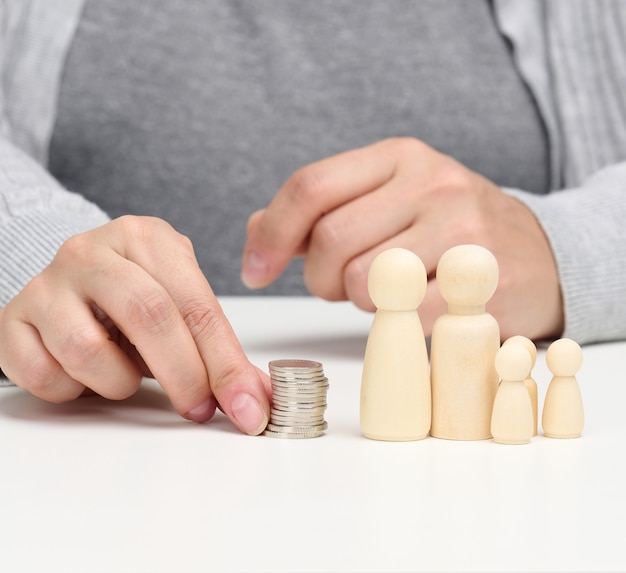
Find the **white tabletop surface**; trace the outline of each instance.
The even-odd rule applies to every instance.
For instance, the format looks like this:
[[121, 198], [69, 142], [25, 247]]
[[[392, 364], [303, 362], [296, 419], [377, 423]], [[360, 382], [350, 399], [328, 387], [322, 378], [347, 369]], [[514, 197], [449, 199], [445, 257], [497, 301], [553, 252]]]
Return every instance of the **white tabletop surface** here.
[[[146, 381], [137, 395], [121, 403], [90, 396], [65, 405], [47, 404], [16, 388], [0, 388], [0, 573], [41, 572], [334, 571], [626, 571], [626, 342], [584, 347], [584, 364], [578, 375], [585, 406], [586, 424], [581, 439], [555, 440], [539, 435], [527, 446], [505, 446], [489, 441], [457, 442], [428, 438], [418, 442], [390, 443], [363, 439], [359, 427], [359, 394], [362, 357], [372, 316], [346, 304], [300, 298], [222, 298], [223, 305], [251, 360], [266, 369], [269, 359], [303, 358], [321, 361], [330, 380], [326, 418], [329, 426], [323, 438], [287, 440], [240, 435], [222, 414], [204, 426], [180, 419], [154, 381]], [[541, 351], [534, 373], [542, 403], [550, 377]]]

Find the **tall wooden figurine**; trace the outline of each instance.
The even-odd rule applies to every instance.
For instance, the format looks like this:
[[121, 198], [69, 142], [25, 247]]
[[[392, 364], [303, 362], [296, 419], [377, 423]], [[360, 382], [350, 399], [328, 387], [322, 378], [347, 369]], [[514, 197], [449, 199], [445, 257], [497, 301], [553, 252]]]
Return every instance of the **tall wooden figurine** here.
[[431, 400], [428, 357], [423, 329], [417, 310], [425, 295], [427, 280], [424, 265], [417, 255], [405, 249], [395, 248], [379, 254], [370, 267], [368, 278], [368, 288], [370, 296], [377, 309], [370, 331], [364, 357], [361, 388], [360, 422], [363, 435], [371, 439], [394, 441], [420, 440], [429, 434], [431, 418]]
[[436, 280], [439, 290], [448, 304], [448, 311], [437, 319], [433, 327], [431, 344], [432, 420], [431, 434], [435, 437], [458, 440], [477, 440], [491, 438], [491, 417], [493, 404], [498, 385], [498, 377], [495, 367], [495, 356], [500, 346], [500, 336], [498, 322], [485, 309], [486, 303], [493, 295], [497, 286], [499, 273], [497, 262], [491, 251], [476, 245], [459, 245], [445, 252], [438, 263]]
[[526, 387], [524, 381], [531, 369], [532, 356], [523, 345], [518, 343], [509, 343], [502, 346], [496, 354], [495, 367], [501, 379], [496, 395], [493, 407], [491, 423], [491, 431], [495, 442], [505, 444], [525, 444], [530, 442], [533, 434], [533, 413], [531, 399]]
[[537, 350], [535, 344], [529, 338], [519, 335], [511, 337], [504, 342], [504, 344], [515, 343], [523, 345], [527, 350], [531, 357], [531, 364], [530, 369], [525, 378], [524, 383], [528, 391], [531, 401], [533, 413], [533, 436], [538, 435], [538, 391], [537, 384], [532, 375], [532, 370], [536, 364], [537, 354]]
[[542, 415], [542, 425], [545, 436], [553, 438], [575, 438], [579, 437], [584, 426], [584, 414], [582, 398], [576, 375], [582, 364], [583, 358], [581, 347], [574, 341], [566, 337], [555, 341], [550, 345], [546, 353], [546, 363], [553, 376], [547, 390]]

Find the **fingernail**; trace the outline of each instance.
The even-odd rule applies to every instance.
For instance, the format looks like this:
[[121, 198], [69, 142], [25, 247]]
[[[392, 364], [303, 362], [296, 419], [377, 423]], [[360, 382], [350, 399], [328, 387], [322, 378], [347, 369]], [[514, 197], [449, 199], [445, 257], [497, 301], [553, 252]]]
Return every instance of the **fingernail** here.
[[201, 403], [192, 409], [187, 413], [185, 417], [195, 422], [202, 423], [207, 421], [211, 419], [215, 412], [216, 406], [216, 402], [213, 396], [206, 401]]
[[266, 414], [257, 400], [249, 394], [241, 393], [236, 395], [231, 403], [231, 410], [234, 417], [239, 426], [247, 433], [251, 435], [257, 435], [261, 433], [267, 425], [268, 420]]
[[244, 258], [242, 269], [242, 280], [248, 288], [257, 288], [264, 285], [264, 281], [268, 271], [268, 265], [265, 259], [256, 251], [249, 251]]

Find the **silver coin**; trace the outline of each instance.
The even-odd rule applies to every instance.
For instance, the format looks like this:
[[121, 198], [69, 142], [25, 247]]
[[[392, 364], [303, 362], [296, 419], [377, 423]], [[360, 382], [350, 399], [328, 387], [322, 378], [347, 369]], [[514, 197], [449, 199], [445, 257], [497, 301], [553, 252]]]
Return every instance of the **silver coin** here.
[[327, 393], [313, 394], [287, 394], [283, 393], [273, 392], [272, 395], [274, 397], [278, 400], [286, 402], [303, 403], [307, 403], [323, 401], [327, 399]]
[[327, 392], [313, 393], [301, 394], [295, 393], [273, 392], [272, 395], [275, 399], [287, 402], [314, 402], [325, 401], [327, 398]]
[[274, 368], [270, 366], [269, 370], [270, 374], [278, 377], [293, 378], [311, 377], [312, 378], [323, 376], [324, 372], [323, 368], [310, 369], [302, 368], [284, 369], [278, 368]]
[[279, 394], [272, 394], [272, 401], [276, 403], [284, 404], [287, 406], [300, 406], [304, 407], [318, 404], [326, 403], [326, 394], [322, 394], [319, 396], [282, 396]]
[[287, 415], [286, 416], [282, 415], [273, 414], [270, 418], [270, 423], [283, 426], [298, 426], [305, 425], [309, 426], [323, 423], [325, 421], [323, 415], [309, 416]]
[[320, 424], [316, 424], [295, 426], [283, 426], [277, 425], [270, 423], [267, 425], [267, 429], [272, 431], [289, 432], [295, 432], [320, 431], [327, 429], [328, 425], [325, 421]]
[[316, 437], [320, 436], [324, 434], [324, 430], [310, 430], [298, 432], [282, 432], [279, 430], [265, 430], [264, 433], [266, 435], [271, 435], [272, 437], [291, 438], [303, 438]]
[[272, 391], [299, 395], [300, 394], [305, 395], [313, 393], [314, 394], [320, 392], [327, 392], [329, 388], [329, 384], [312, 384], [308, 385], [294, 384], [277, 384], [272, 380]]
[[328, 386], [312, 386], [307, 388], [298, 386], [273, 386], [271, 392], [281, 394], [286, 394], [290, 396], [301, 396], [305, 398], [308, 397], [314, 396], [321, 393], [326, 394], [329, 388]]
[[318, 378], [324, 375], [324, 372], [322, 368], [318, 369], [284, 369], [270, 368], [269, 371], [271, 376], [282, 378], [290, 379], [295, 378]]
[[322, 376], [324, 372], [323, 368], [315, 369], [298, 368], [288, 369], [274, 368], [270, 367], [269, 372], [273, 375], [280, 377], [290, 378], [313, 377], [317, 377]]
[[270, 368], [269, 372], [273, 375], [278, 377], [291, 378], [300, 378], [304, 377], [311, 378], [317, 378], [324, 375], [324, 371], [322, 368], [318, 369], [282, 369]]
[[329, 386], [328, 378], [324, 374], [322, 364], [311, 360], [291, 359], [270, 361], [269, 366], [272, 389], [272, 406], [270, 414], [270, 421], [264, 433], [272, 437], [299, 438], [317, 437], [322, 434], [329, 424], [323, 419], [327, 404], [327, 393]]
[[323, 417], [325, 412], [325, 408], [313, 409], [305, 412], [298, 410], [281, 410], [276, 408], [272, 408], [270, 415], [273, 419], [280, 417], [281, 418], [297, 418], [308, 419], [312, 418]]
[[330, 385], [325, 377], [322, 381], [312, 382], [307, 382], [295, 381], [285, 382], [271, 378], [271, 384], [273, 389], [303, 392], [311, 391], [315, 391], [323, 389], [328, 389]]
[[314, 431], [295, 433], [275, 431], [269, 430], [265, 430], [262, 434], [269, 437], [287, 439], [303, 439], [316, 438], [321, 436], [325, 433], [322, 431]]
[[329, 385], [294, 385], [296, 384], [288, 385], [280, 385], [272, 383], [272, 393], [286, 394], [292, 396], [303, 396], [305, 397], [322, 393], [328, 393]]
[[319, 388], [328, 388], [329, 384], [328, 379], [325, 377], [315, 380], [309, 379], [299, 379], [283, 380], [272, 377], [271, 380], [272, 387], [291, 389], [296, 389], [304, 391]]
[[270, 430], [275, 431], [280, 431], [286, 433], [299, 433], [311, 431], [325, 431], [321, 424], [302, 424], [298, 426], [294, 426], [278, 424], [272, 424]]
[[290, 395], [278, 393], [273, 393], [272, 396], [275, 401], [293, 402], [300, 403], [310, 403], [323, 402], [327, 400], [327, 394], [325, 393], [315, 394], [303, 396], [301, 395]]
[[325, 398], [321, 398], [311, 401], [305, 401], [293, 400], [277, 397], [273, 397], [271, 404], [271, 406], [284, 410], [294, 410], [294, 409], [306, 411], [310, 411], [311, 409], [315, 409], [327, 406], [327, 401]]
[[324, 373], [323, 369], [315, 370], [282, 370], [270, 369], [269, 371], [272, 376], [277, 378], [292, 379], [306, 378], [311, 379], [315, 379], [323, 377]]
[[313, 408], [321, 406], [326, 406], [327, 402], [326, 397], [320, 397], [313, 400], [301, 400], [277, 396], [273, 396], [272, 405], [277, 405], [282, 406], [289, 409], [296, 408], [303, 408], [301, 409]]
[[324, 372], [314, 373], [279, 373], [270, 371], [270, 376], [272, 380], [285, 383], [318, 383], [325, 380], [325, 376]]
[[285, 419], [289, 418], [296, 419], [307, 419], [323, 417], [325, 413], [326, 407], [312, 408], [306, 410], [296, 409], [282, 409], [278, 407], [271, 407], [270, 414], [271, 419], [275, 419], [280, 418]]
[[327, 383], [327, 379], [323, 373], [316, 375], [286, 376], [281, 375], [271, 372], [270, 377], [274, 384], [287, 385], [300, 385], [307, 386]]
[[279, 404], [290, 407], [296, 407], [300, 406], [304, 408], [309, 407], [313, 407], [319, 405], [326, 405], [326, 397], [319, 397], [314, 399], [310, 399], [305, 400], [297, 398], [289, 398], [277, 396], [273, 397], [272, 403]]
[[272, 403], [277, 404], [281, 404], [289, 407], [293, 407], [302, 406], [303, 408], [316, 406], [317, 405], [326, 404], [327, 400], [326, 396], [322, 396], [316, 397], [312, 399], [302, 399], [298, 397], [289, 397], [279, 396], [273, 395]]
[[274, 367], [270, 363], [269, 372], [276, 375], [290, 377], [315, 376], [321, 375], [324, 371], [322, 367], [316, 368], [280, 368]]
[[271, 424], [274, 429], [280, 427], [282, 431], [287, 431], [295, 429], [308, 428], [320, 428], [326, 421], [322, 418], [314, 420], [289, 420], [271, 419], [269, 423]]
[[322, 389], [328, 389], [330, 385], [329, 384], [327, 378], [316, 382], [309, 382], [295, 381], [285, 382], [271, 378], [271, 384], [273, 389], [279, 389], [283, 390], [304, 392], [311, 391], [316, 391]]
[[327, 406], [327, 401], [325, 398], [321, 398], [311, 401], [288, 400], [288, 399], [277, 397], [273, 397], [271, 404], [272, 407], [283, 410], [301, 410], [307, 412], [313, 409], [324, 408]]
[[298, 358], [285, 358], [283, 359], [270, 361], [269, 366], [271, 368], [284, 368], [288, 369], [297, 368], [320, 369], [322, 368], [322, 363], [314, 360], [305, 360]]
[[302, 413], [303, 415], [307, 415], [319, 413], [322, 413], [326, 410], [327, 406], [326, 402], [322, 402], [318, 403], [301, 405], [299, 404], [293, 405], [285, 404], [278, 402], [273, 402], [271, 405], [271, 411], [284, 414], [291, 413]]
[[299, 391], [303, 392], [310, 391], [315, 391], [321, 389], [329, 389], [329, 384], [327, 378], [317, 381], [308, 381], [304, 380], [294, 381], [281, 381], [271, 377], [271, 384], [273, 389], [279, 389], [291, 391]]
[[307, 380], [315, 380], [319, 381], [325, 378], [325, 374], [324, 371], [314, 372], [278, 372], [271, 370], [270, 375], [273, 379], [280, 380], [288, 381]]
[[293, 434], [296, 433], [319, 432], [323, 432], [324, 428], [320, 424], [302, 425], [298, 427], [292, 426], [283, 426], [279, 424], [272, 424], [271, 428], [268, 428], [269, 431], [273, 431], [277, 432]]
[[279, 415], [292, 415], [296, 414], [307, 415], [317, 415], [322, 414], [326, 411], [327, 407], [325, 404], [316, 405], [312, 407], [303, 408], [297, 407], [286, 407], [279, 404], [272, 404], [271, 409], [271, 413], [275, 413]]

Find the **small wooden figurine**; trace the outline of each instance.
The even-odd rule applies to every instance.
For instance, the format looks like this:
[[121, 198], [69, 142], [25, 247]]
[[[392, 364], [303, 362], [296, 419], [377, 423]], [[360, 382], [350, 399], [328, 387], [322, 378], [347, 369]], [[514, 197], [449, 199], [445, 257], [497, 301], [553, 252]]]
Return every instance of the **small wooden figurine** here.
[[529, 394], [533, 411], [533, 436], [538, 435], [538, 390], [536, 381], [532, 378], [532, 370], [535, 366], [537, 357], [537, 350], [535, 344], [529, 338], [519, 335], [511, 337], [504, 342], [504, 344], [515, 343], [523, 345], [527, 350], [531, 357], [531, 368], [525, 377], [524, 382]]
[[546, 353], [546, 364], [553, 375], [546, 394], [542, 417], [542, 426], [545, 436], [553, 438], [576, 438], [580, 436], [584, 425], [584, 413], [581, 392], [575, 375], [582, 365], [583, 357], [581, 347], [574, 341], [566, 337], [555, 341], [550, 345]]
[[491, 423], [491, 431], [495, 442], [505, 444], [525, 444], [531, 441], [533, 429], [533, 413], [530, 395], [527, 390], [524, 381], [531, 369], [532, 358], [524, 345], [513, 342], [502, 346], [497, 352], [495, 360], [495, 366], [501, 380], [494, 402]]

